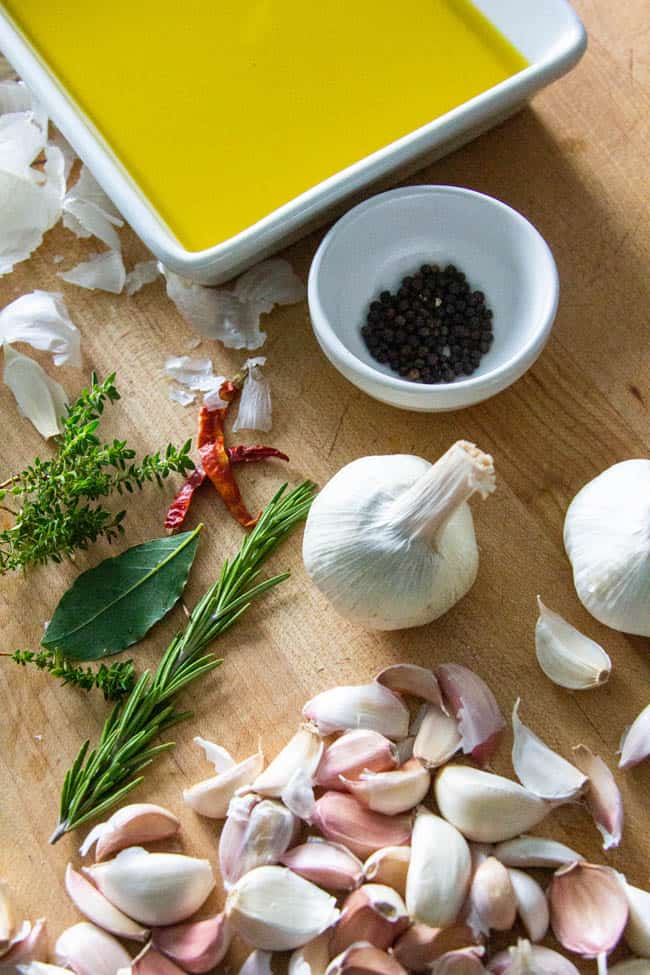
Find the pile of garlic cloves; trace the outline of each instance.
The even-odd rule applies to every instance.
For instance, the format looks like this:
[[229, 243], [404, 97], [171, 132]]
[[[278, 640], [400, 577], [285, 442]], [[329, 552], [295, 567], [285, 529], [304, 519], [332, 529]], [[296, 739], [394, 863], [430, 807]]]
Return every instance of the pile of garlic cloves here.
[[[201, 738], [195, 739], [216, 774], [184, 791], [185, 802], [199, 814], [223, 821], [217, 855], [227, 902], [221, 914], [195, 919], [216, 884], [211, 862], [174, 852], [147, 852], [146, 844], [176, 839], [181, 824], [171, 812], [151, 804], [127, 805], [90, 832], [80, 852], [85, 857], [94, 846], [94, 863], [78, 870], [69, 864], [65, 879], [67, 892], [85, 920], [62, 932], [54, 947], [55, 966], [41, 964], [46, 954], [42, 938], [30, 958], [16, 951], [9, 906], [0, 911], [0, 946], [9, 945], [8, 965], [0, 957], [0, 974], [51, 975], [71, 970], [80, 975], [177, 975], [212, 972], [224, 959], [234, 938], [253, 949], [239, 975], [270, 975], [274, 952], [290, 952], [289, 975], [405, 975], [429, 971], [435, 975], [578, 975], [574, 963], [558, 951], [539, 944], [551, 930], [562, 949], [596, 962], [600, 973], [607, 972], [607, 958], [623, 938], [636, 956], [609, 969], [617, 975], [650, 975], [650, 893], [634, 887], [610, 867], [585, 862], [580, 853], [555, 840], [528, 834], [559, 805], [578, 801], [591, 813], [608, 849], [620, 841], [622, 822], [620, 795], [607, 766], [583, 745], [574, 749], [574, 764], [553, 751], [521, 720], [519, 700], [513, 708], [513, 764], [519, 783], [483, 768], [498, 747], [505, 723], [492, 692], [479, 676], [459, 664], [445, 664], [432, 671], [404, 664], [387, 668], [368, 684], [324, 690], [304, 706], [302, 724], [266, 768], [262, 748], [238, 762], [221, 746]], [[517, 925], [509, 950], [493, 949]]]

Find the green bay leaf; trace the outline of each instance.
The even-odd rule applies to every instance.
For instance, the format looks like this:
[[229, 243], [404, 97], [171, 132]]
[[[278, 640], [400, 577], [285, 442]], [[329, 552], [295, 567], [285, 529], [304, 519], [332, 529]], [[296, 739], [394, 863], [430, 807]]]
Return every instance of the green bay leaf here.
[[60, 651], [67, 659], [92, 660], [116, 653], [139, 641], [177, 602], [185, 586], [198, 546], [199, 527], [193, 531], [156, 539], [132, 547], [117, 557], [107, 559], [94, 568], [81, 574], [59, 602], [42, 642], [43, 646]]

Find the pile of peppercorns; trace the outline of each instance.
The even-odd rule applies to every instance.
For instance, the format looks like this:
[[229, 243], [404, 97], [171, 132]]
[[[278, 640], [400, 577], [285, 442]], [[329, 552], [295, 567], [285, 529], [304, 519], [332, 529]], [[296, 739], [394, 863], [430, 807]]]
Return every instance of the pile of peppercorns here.
[[462, 375], [469, 376], [475, 371], [483, 355], [489, 351], [493, 340], [492, 312], [485, 304], [485, 295], [480, 291], [472, 291], [464, 273], [451, 264], [442, 269], [436, 265], [425, 264], [414, 274], [403, 278], [397, 293], [382, 291], [378, 299], [371, 302], [362, 334], [369, 352], [377, 362], [388, 365], [403, 378], [420, 383], [450, 382]]

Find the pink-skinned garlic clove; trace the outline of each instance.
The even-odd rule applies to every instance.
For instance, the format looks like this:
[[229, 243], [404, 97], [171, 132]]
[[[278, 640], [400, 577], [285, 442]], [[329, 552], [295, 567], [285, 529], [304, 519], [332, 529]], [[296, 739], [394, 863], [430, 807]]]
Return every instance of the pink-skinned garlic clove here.
[[554, 975], [580, 975], [578, 970], [572, 962], [558, 952], [539, 945], [531, 945], [526, 939], [520, 939], [517, 945], [494, 955], [486, 969], [493, 975]]
[[169, 838], [180, 831], [180, 822], [171, 812], [156, 804], [140, 803], [125, 806], [115, 812], [106, 823], [100, 825], [97, 829], [97, 838], [95, 850], [95, 861], [99, 862], [126, 848]]
[[188, 922], [170, 927], [154, 929], [152, 941], [155, 948], [192, 975], [210, 972], [222, 961], [231, 943], [232, 934], [224, 913], [200, 921]]
[[411, 836], [412, 820], [411, 815], [386, 816], [369, 810], [363, 806], [352, 796], [328, 790], [317, 802], [314, 820], [323, 835], [331, 841], [341, 843], [357, 856], [364, 858], [377, 850], [390, 846], [408, 845]]
[[433, 704], [427, 704], [423, 709], [416, 722], [416, 733], [413, 748], [413, 756], [421, 760], [427, 768], [437, 768], [444, 764], [458, 752], [462, 744], [462, 738], [456, 717], [447, 713]]
[[392, 953], [407, 970], [418, 973], [428, 971], [432, 963], [446, 953], [466, 947], [473, 941], [473, 933], [466, 924], [459, 923], [443, 928], [436, 928], [415, 922], [404, 932], [393, 946]]
[[408, 871], [411, 855], [411, 848], [407, 846], [391, 846], [377, 850], [366, 859], [364, 866], [364, 877], [366, 881], [386, 885], [397, 891], [402, 897], [406, 897], [406, 886]]
[[410, 922], [406, 907], [398, 893], [388, 886], [376, 884], [366, 884], [350, 894], [344, 902], [341, 913], [333, 932], [330, 948], [333, 954], [337, 955], [358, 942], [367, 942], [380, 949], [387, 950], [409, 926]]
[[142, 951], [133, 961], [125, 973], [118, 971], [115, 975], [185, 975], [185, 972], [171, 960], [163, 955], [154, 947], [152, 942], [149, 942]]
[[232, 799], [219, 842], [219, 859], [223, 883], [227, 890], [247, 872], [259, 866], [277, 864], [282, 856], [294, 843], [299, 834], [300, 823], [290, 810], [277, 800], [264, 799], [260, 801], [258, 796], [246, 795]]
[[54, 954], [56, 962], [64, 967], [72, 968], [76, 975], [115, 975], [121, 969], [131, 967], [131, 956], [113, 936], [88, 922], [80, 922], [62, 932], [55, 945]]
[[619, 768], [624, 769], [634, 767], [647, 759], [650, 755], [650, 703], [640, 713], [633, 722], [631, 726], [625, 730], [621, 742], [621, 757], [619, 763]]
[[471, 670], [459, 664], [449, 663], [436, 668], [435, 673], [447, 704], [449, 712], [455, 716], [458, 722], [463, 753], [471, 755], [473, 759], [482, 765], [487, 763], [496, 749], [505, 726], [505, 722], [492, 692], [485, 682]]
[[437, 680], [432, 670], [413, 664], [395, 664], [385, 668], [374, 678], [377, 682], [387, 687], [392, 691], [417, 697], [434, 705], [444, 710], [444, 704], [442, 694]]
[[548, 891], [552, 929], [557, 939], [563, 947], [587, 958], [597, 958], [601, 971], [606, 971], [605, 958], [616, 946], [622, 936], [628, 920], [629, 912], [627, 898], [623, 887], [616, 873], [608, 867], [581, 862], [564, 867], [555, 873]]
[[513, 927], [517, 911], [517, 901], [508, 869], [492, 855], [486, 858], [478, 867], [473, 878], [470, 891], [471, 903], [480, 921], [483, 930], [507, 931]]
[[430, 969], [431, 975], [483, 975], [486, 971], [482, 961], [485, 950], [482, 946], [472, 945], [448, 952], [432, 963]]
[[343, 784], [348, 791], [365, 806], [372, 811], [391, 816], [414, 809], [425, 797], [431, 786], [431, 775], [417, 758], [412, 758], [396, 770], [378, 773], [367, 771], [362, 772], [359, 778], [355, 780], [341, 777]]
[[328, 890], [351, 891], [359, 887], [363, 880], [363, 863], [343, 845], [327, 841], [317, 837], [309, 837], [306, 842], [287, 851], [280, 857], [279, 862], [304, 878]]
[[314, 781], [317, 786], [326, 789], [344, 791], [343, 779], [356, 779], [365, 771], [383, 772], [398, 768], [398, 753], [395, 744], [383, 735], [371, 730], [353, 730], [345, 733], [326, 748], [315, 774]]
[[11, 971], [11, 967], [20, 964], [27, 964], [33, 962], [44, 962], [47, 958], [47, 923], [45, 918], [41, 918], [32, 923], [25, 920], [10, 940], [7, 948], [0, 958], [0, 971], [6, 966], [8, 971]]
[[623, 819], [623, 805], [621, 795], [612, 773], [603, 760], [584, 745], [577, 745], [573, 750], [577, 767], [587, 776], [589, 781], [585, 795], [586, 804], [603, 839], [603, 847], [605, 851], [619, 846], [622, 837]]
[[400, 697], [378, 682], [363, 685], [335, 687], [320, 693], [310, 700], [303, 709], [303, 714], [306, 719], [314, 723], [321, 735], [329, 735], [338, 732], [354, 729], [373, 730], [394, 741], [408, 737], [409, 712]]
[[326, 970], [325, 975], [407, 975], [406, 971], [394, 956], [369, 944], [361, 943], [351, 947], [333, 959]]
[[149, 937], [150, 931], [138, 924], [108, 901], [98, 889], [68, 864], [65, 876], [65, 885], [68, 895], [77, 908], [88, 920], [109, 933], [122, 938], [144, 942]]
[[549, 925], [549, 908], [546, 896], [540, 885], [529, 874], [514, 868], [508, 868], [508, 872], [516, 900], [517, 912], [531, 941], [536, 942], [541, 941], [546, 935]]

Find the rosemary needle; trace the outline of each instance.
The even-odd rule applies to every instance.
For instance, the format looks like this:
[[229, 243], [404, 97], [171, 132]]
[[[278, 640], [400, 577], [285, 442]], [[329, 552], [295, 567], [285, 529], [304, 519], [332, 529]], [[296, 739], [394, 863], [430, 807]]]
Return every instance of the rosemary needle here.
[[60, 804], [59, 821], [49, 841], [53, 844], [65, 834], [114, 806], [140, 784], [144, 770], [158, 754], [173, 747], [175, 742], [152, 743], [160, 733], [190, 716], [191, 712], [177, 710], [174, 697], [190, 683], [219, 666], [222, 661], [204, 650], [244, 613], [254, 599], [287, 578], [286, 572], [258, 582], [260, 567], [300, 520], [306, 517], [313, 499], [314, 485], [306, 482], [285, 495], [286, 485], [277, 492], [231, 562], [225, 561], [218, 579], [199, 600], [183, 632], [176, 635], [165, 652], [155, 672], [144, 671], [126, 700], [117, 704], [106, 721], [98, 745], [91, 751], [89, 741], [85, 742], [64, 778]]

